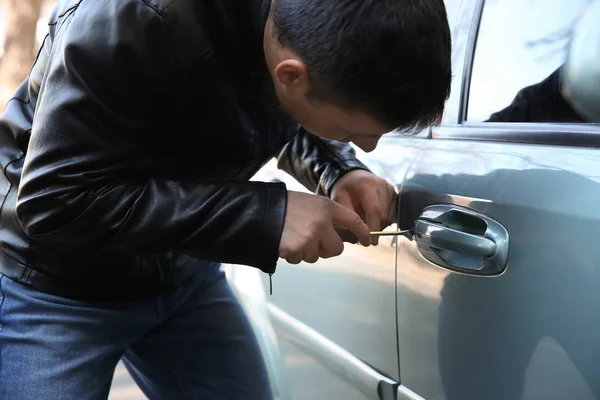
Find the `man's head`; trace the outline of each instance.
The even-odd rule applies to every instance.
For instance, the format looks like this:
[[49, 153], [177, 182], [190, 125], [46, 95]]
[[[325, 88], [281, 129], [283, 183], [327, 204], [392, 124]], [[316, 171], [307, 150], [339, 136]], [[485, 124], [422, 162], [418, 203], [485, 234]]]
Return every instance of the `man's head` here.
[[382, 134], [397, 129], [410, 132], [420, 130], [439, 121], [450, 90], [451, 72], [450, 51], [450, 34], [443, 0], [273, 0], [265, 34], [264, 46], [267, 63], [275, 85], [279, 101], [286, 111], [308, 130], [325, 138], [352, 142], [366, 151], [373, 150]]

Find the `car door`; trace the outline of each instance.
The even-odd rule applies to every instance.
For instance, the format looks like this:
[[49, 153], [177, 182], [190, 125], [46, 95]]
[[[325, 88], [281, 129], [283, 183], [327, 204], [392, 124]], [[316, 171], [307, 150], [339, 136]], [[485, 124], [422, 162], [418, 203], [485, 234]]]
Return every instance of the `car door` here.
[[[341, 256], [311, 264], [290, 265], [281, 259], [272, 278], [273, 294], [267, 297], [270, 320], [275, 330], [284, 367], [283, 376], [291, 399], [394, 399], [399, 379], [396, 329], [396, 285], [395, 281], [396, 241], [394, 237], [382, 237], [378, 246], [366, 248], [359, 245], [346, 244], [345, 250]], [[377, 150], [369, 154], [358, 151], [360, 159], [373, 171], [399, 187], [412, 160], [423, 142], [399, 146], [400, 140], [392, 136], [381, 140]], [[289, 190], [304, 190], [293, 178], [281, 171], [277, 171], [272, 163], [255, 178], [264, 181], [284, 181]], [[268, 277], [263, 277], [263, 289], [268, 293], [270, 284]], [[396, 224], [387, 229], [398, 228]]]
[[[396, 238], [382, 237], [377, 248], [364, 248], [348, 244], [342, 256], [329, 260], [321, 260], [314, 265], [304, 264], [296, 266], [281, 261], [273, 278], [273, 296], [267, 296], [268, 322], [261, 316], [263, 292], [268, 294], [270, 283], [264, 275], [261, 294], [253, 290], [251, 271], [239, 267], [235, 287], [243, 286], [249, 293], [244, 299], [259, 336], [278, 398], [305, 399], [379, 399], [397, 398], [398, 394], [413, 399], [419, 398], [405, 387], [399, 387], [396, 311]], [[357, 149], [358, 156], [373, 172], [385, 178], [400, 190], [410, 164], [431, 133], [427, 130], [407, 141], [403, 135], [390, 134], [383, 138], [374, 152], [367, 154]], [[453, 64], [461, 68], [464, 57], [456, 56], [465, 53], [474, 4], [468, 0], [448, 0], [449, 19], [455, 33]], [[264, 181], [284, 181], [289, 190], [306, 191], [303, 187], [289, 175], [277, 170], [274, 160], [260, 171], [254, 179]], [[448, 116], [456, 115], [458, 108], [457, 98], [451, 98]], [[275, 328], [276, 336], [270, 333], [271, 324]], [[386, 230], [398, 228], [395, 223]]]
[[[512, 123], [510, 111], [501, 113], [504, 122], [486, 122], [491, 115], [509, 106], [519, 92], [518, 101], [529, 99], [521, 89], [543, 81], [562, 65], [572, 29], [589, 0], [475, 1], [475, 16], [469, 30], [463, 70], [458, 70], [445, 124], [435, 129], [412, 163], [400, 193], [400, 228], [415, 227], [415, 238], [398, 240], [397, 279], [398, 335], [402, 398], [420, 397], [430, 400], [600, 399], [600, 248], [598, 241], [600, 227], [600, 126], [568, 118], [570, 113], [561, 108], [540, 111], [546, 99], [541, 99], [535, 113], [515, 113], [521, 120]], [[544, 95], [561, 96], [554, 89]]]

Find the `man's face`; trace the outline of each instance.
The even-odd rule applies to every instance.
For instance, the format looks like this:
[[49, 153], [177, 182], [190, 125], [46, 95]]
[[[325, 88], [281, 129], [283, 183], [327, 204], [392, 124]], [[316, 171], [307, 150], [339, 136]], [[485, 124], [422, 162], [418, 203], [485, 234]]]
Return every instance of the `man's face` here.
[[285, 93], [278, 93], [279, 102], [290, 115], [308, 131], [324, 138], [344, 142], [353, 143], [364, 151], [369, 152], [375, 149], [380, 138], [390, 130], [365, 114], [358, 111], [346, 111], [329, 103], [316, 100], [311, 100], [309, 96], [291, 97], [285, 96]]
[[280, 105], [285, 109], [287, 113], [308, 131], [324, 138], [345, 142], [351, 142], [366, 152], [374, 150], [381, 136], [391, 130], [369, 116], [357, 110], [347, 111], [327, 102], [314, 98], [311, 94], [311, 85], [306, 68], [302, 60], [293, 51], [282, 46], [275, 37], [271, 20], [269, 19], [267, 25], [263, 42], [266, 62], [271, 75]]

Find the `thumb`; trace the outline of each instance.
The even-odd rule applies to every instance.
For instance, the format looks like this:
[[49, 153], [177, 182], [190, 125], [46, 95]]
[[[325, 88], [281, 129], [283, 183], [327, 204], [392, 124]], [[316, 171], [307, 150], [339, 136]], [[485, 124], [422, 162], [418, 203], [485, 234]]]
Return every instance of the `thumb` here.
[[368, 227], [356, 213], [339, 204], [335, 203], [333, 210], [333, 224], [335, 228], [339, 228], [346, 229], [356, 236], [359, 242], [365, 246], [369, 246], [371, 243], [370, 231]]

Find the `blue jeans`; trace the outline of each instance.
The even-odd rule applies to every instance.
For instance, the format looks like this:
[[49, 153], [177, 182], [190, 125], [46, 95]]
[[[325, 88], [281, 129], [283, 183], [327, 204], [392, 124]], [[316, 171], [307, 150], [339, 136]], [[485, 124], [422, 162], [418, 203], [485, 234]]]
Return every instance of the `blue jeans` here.
[[136, 382], [149, 399], [230, 399], [259, 400], [272, 399], [267, 373], [256, 339], [247, 319], [220, 269], [211, 266], [199, 272], [175, 289], [148, 301], [115, 304], [82, 302], [46, 294], [17, 283], [0, 274], [0, 400], [66, 400], [107, 399], [115, 367], [121, 358]]

